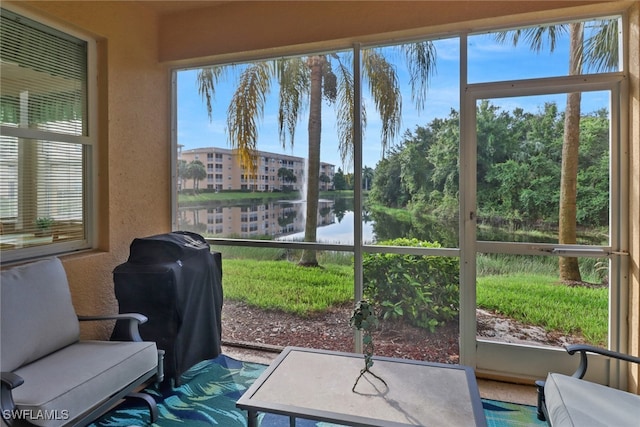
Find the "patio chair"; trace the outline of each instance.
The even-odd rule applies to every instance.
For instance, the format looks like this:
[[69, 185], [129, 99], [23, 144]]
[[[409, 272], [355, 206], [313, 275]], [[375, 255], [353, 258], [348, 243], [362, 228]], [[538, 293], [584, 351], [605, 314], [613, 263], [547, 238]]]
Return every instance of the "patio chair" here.
[[[162, 352], [158, 351], [155, 342], [143, 342], [138, 332], [138, 324], [147, 321], [145, 317], [135, 313], [110, 316], [76, 316], [64, 268], [59, 258], [52, 258], [4, 270], [0, 274], [0, 327], [1, 331], [0, 354], [0, 393], [1, 425], [15, 426], [32, 425], [51, 427], [86, 425], [108, 410], [123, 399], [137, 399], [149, 407], [151, 424], [158, 417], [156, 403], [151, 395], [136, 391], [145, 384], [162, 380]], [[130, 321], [130, 341], [110, 341], [80, 340], [79, 320], [91, 321], [125, 319]]]
[[640, 358], [584, 344], [566, 346], [567, 352], [571, 355], [580, 352], [580, 363], [576, 371], [570, 376], [557, 373], [549, 373], [545, 381], [536, 381], [538, 394], [537, 415], [540, 420], [546, 420], [549, 425], [554, 427], [569, 426], [614, 426], [619, 427], [640, 425], [640, 396], [635, 394], [585, 380], [583, 378], [587, 370], [589, 353], [597, 354], [624, 361], [640, 364]]

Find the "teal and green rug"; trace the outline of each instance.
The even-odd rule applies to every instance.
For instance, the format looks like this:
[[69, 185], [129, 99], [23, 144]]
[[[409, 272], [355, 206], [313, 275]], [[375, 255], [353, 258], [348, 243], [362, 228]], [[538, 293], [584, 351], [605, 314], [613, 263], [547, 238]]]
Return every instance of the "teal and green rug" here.
[[[216, 358], [199, 363], [183, 374], [181, 386], [176, 388], [166, 387], [160, 390], [150, 388], [145, 391], [152, 395], [158, 403], [159, 418], [153, 427], [203, 427], [207, 426], [232, 427], [243, 427], [247, 426], [246, 413], [235, 407], [236, 401], [260, 375], [266, 369], [265, 365], [240, 361], [222, 355]], [[546, 424], [536, 419], [535, 407], [483, 399], [483, 406], [489, 427], [522, 427], [545, 426]], [[148, 425], [149, 413], [145, 406], [129, 406], [125, 404], [105, 415], [89, 427], [123, 427]], [[261, 416], [260, 427], [289, 427], [289, 418], [278, 415], [266, 414]], [[307, 420], [297, 419], [295, 427], [328, 427], [334, 425]]]

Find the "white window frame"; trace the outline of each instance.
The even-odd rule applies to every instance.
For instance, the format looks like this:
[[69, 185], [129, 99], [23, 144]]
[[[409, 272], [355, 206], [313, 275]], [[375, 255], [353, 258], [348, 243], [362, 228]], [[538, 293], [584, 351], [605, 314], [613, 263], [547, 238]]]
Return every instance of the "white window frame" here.
[[97, 193], [97, 134], [97, 51], [96, 40], [76, 30], [62, 25], [52, 20], [33, 13], [13, 4], [3, 4], [2, 8], [81, 40], [87, 43], [87, 100], [86, 104], [87, 112], [87, 135], [77, 136], [45, 131], [37, 129], [32, 129], [7, 126], [0, 126], [0, 134], [11, 137], [79, 144], [83, 145], [86, 149], [86, 154], [83, 169], [84, 191], [83, 195], [84, 227], [85, 238], [81, 239], [17, 249], [1, 251], [1, 265], [37, 258], [91, 249], [94, 244], [97, 227], [97, 198], [93, 196]]
[[[475, 327], [475, 252], [486, 250], [489, 243], [475, 241], [475, 221], [463, 219], [475, 211], [475, 186], [472, 178], [465, 178], [465, 162], [475, 158], [475, 154], [460, 152], [460, 239], [458, 248], [424, 248], [379, 246], [362, 243], [361, 181], [362, 169], [362, 139], [360, 121], [360, 103], [354, 105], [354, 239], [357, 243], [353, 245], [251, 240], [243, 233], [241, 238], [207, 238], [214, 245], [260, 248], [306, 249], [345, 252], [352, 252], [354, 256], [354, 287], [355, 301], [361, 297], [363, 288], [362, 265], [362, 253], [410, 254], [459, 258], [461, 267], [460, 276], [460, 337], [464, 344], [460, 346], [460, 362], [475, 368], [478, 364], [477, 348], [478, 342]], [[473, 97], [465, 92], [471, 86], [476, 90], [486, 88], [503, 90], [507, 93], [514, 93], [523, 88], [511, 89], [508, 81], [468, 84], [466, 70], [468, 65], [467, 50], [467, 36], [477, 31], [483, 32], [504, 30], [505, 26], [474, 28], [448, 32], [441, 37], [458, 37], [460, 41], [460, 89], [461, 151], [469, 149], [469, 128], [475, 128], [475, 122], [468, 122], [473, 116], [468, 114], [471, 107], [467, 104]], [[613, 73], [588, 74], [572, 77], [562, 76], [543, 79], [532, 79], [517, 81], [525, 86], [533, 84], [531, 91], [536, 92], [538, 81], [560, 82], [561, 86], [569, 82], [578, 89], [591, 90], [609, 90], [615, 98], [621, 100], [618, 111], [612, 111], [614, 126], [625, 132], [624, 119], [626, 112], [625, 92], [621, 88], [627, 84], [625, 77], [626, 64], [622, 63], [622, 71]], [[392, 38], [381, 34], [378, 40], [347, 45], [342, 44], [327, 46], [325, 50], [337, 50], [350, 49], [353, 53], [353, 76], [360, 76], [360, 54], [362, 49], [373, 46], [382, 46], [386, 43], [408, 43], [414, 40], [437, 39], [438, 35], [418, 30], [416, 35], [403, 38]], [[601, 14], [577, 15], [563, 15], [534, 22], [521, 20], [515, 15], [508, 28], [565, 23], [570, 21], [620, 15], [621, 28], [625, 28], [626, 17], [623, 11], [612, 13], [608, 11]], [[624, 296], [615, 292], [610, 298], [610, 311], [617, 319], [609, 326], [616, 328], [617, 335], [608, 343], [613, 350], [624, 350], [625, 344], [621, 341], [627, 332], [621, 320], [625, 315]], [[612, 187], [619, 186], [619, 196], [615, 195], [611, 201], [612, 229], [624, 221], [625, 210], [621, 209], [628, 195], [628, 187], [620, 177], [626, 175], [629, 168], [623, 165], [617, 177], [612, 177]], [[172, 162], [177, 158], [177, 72], [186, 67], [172, 69]], [[175, 164], [172, 164], [173, 227], [177, 224], [177, 196], [175, 190]], [[221, 65], [248, 60], [269, 60], [275, 58], [267, 55], [257, 58], [240, 55], [236, 58], [226, 60], [220, 64], [212, 63], [207, 65]], [[624, 371], [616, 366], [609, 371], [611, 383], [623, 384]], [[614, 260], [611, 269], [616, 276], [629, 269], [623, 255], [622, 260]], [[625, 134], [613, 135], [617, 142], [612, 150], [623, 149], [628, 140]], [[291, 49], [290, 55], [312, 54], [317, 45], [306, 50], [298, 46]], [[354, 90], [354, 99], [360, 99], [360, 79], [355, 79]], [[623, 33], [622, 61], [628, 50], [626, 38]], [[356, 333], [355, 352], [361, 352], [360, 341]], [[612, 246], [624, 248], [624, 242], [616, 242], [612, 238]], [[578, 82], [586, 77], [589, 81], [582, 87]], [[558, 87], [556, 92], [565, 92], [567, 87]], [[285, 49], [277, 56], [286, 56], [289, 52]], [[611, 253], [611, 246], [599, 249]], [[538, 253], [540, 248], [538, 244], [533, 252]], [[527, 347], [525, 351], [535, 353], [531, 348]], [[526, 369], [513, 375], [522, 375]], [[280, 159], [280, 164], [288, 163]], [[610, 156], [616, 156], [615, 150]], [[499, 242], [490, 245], [499, 246]]]

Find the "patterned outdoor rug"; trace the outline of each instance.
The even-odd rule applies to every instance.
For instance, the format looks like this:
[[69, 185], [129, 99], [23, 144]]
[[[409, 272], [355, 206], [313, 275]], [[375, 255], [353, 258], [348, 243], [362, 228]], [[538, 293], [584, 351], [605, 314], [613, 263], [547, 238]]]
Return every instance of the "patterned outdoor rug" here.
[[[266, 367], [265, 365], [240, 361], [222, 355], [217, 358], [199, 363], [183, 374], [181, 386], [176, 388], [165, 387], [161, 390], [150, 388], [145, 391], [158, 401], [159, 418], [153, 426], [160, 427], [198, 427], [202, 426], [243, 427], [247, 425], [246, 412], [235, 408], [236, 401], [260, 375]], [[547, 424], [536, 420], [535, 407], [483, 399], [483, 406], [489, 427], [516, 427], [543, 426]], [[123, 427], [148, 425], [149, 413], [145, 407], [125, 404], [105, 415], [89, 427]], [[289, 418], [271, 414], [261, 415], [260, 427], [289, 427]], [[328, 427], [332, 424], [299, 419], [295, 421], [297, 427]]]

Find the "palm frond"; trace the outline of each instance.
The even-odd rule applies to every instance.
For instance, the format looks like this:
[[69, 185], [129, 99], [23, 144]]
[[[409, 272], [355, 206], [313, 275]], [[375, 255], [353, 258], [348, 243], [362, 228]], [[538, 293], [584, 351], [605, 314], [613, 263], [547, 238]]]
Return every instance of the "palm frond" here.
[[266, 99], [269, 92], [272, 78], [272, 69], [267, 62], [256, 62], [244, 70], [239, 79], [239, 83], [228, 108], [227, 119], [227, 124], [230, 146], [238, 151], [242, 166], [254, 173], [257, 167], [256, 160], [258, 129], [257, 120], [263, 118]]
[[200, 95], [206, 103], [208, 115], [210, 120], [212, 119], [212, 102], [215, 97], [215, 91], [216, 85], [225, 72], [225, 67], [215, 66], [201, 69], [197, 75], [197, 79], [198, 91]]
[[371, 49], [367, 49], [362, 52], [363, 71], [364, 76], [369, 82], [369, 87], [374, 103], [382, 121], [381, 132], [381, 141], [383, 155], [391, 142], [399, 131], [401, 122], [402, 100], [396, 71], [393, 65], [388, 62], [382, 55]]
[[336, 103], [337, 95], [337, 91], [338, 79], [336, 75], [333, 71], [331, 62], [328, 57], [324, 63], [323, 72], [323, 98], [330, 104]]
[[296, 126], [300, 117], [301, 112], [307, 104], [307, 100], [309, 92], [309, 70], [303, 58], [295, 57], [280, 60], [276, 62], [277, 75], [280, 85], [278, 118], [280, 142], [283, 148], [286, 148], [288, 136], [290, 145], [293, 146]]
[[589, 33], [585, 41], [584, 52], [584, 62], [587, 68], [596, 72], [617, 71], [619, 66], [619, 28], [617, 19], [596, 21], [586, 29]]
[[354, 153], [354, 128], [353, 124], [355, 99], [354, 98], [354, 80], [350, 68], [338, 61], [337, 73], [336, 98], [338, 102], [336, 106], [337, 114], [337, 128], [340, 154], [343, 166], [352, 164]]
[[537, 53], [541, 52], [548, 43], [550, 53], [554, 51], [558, 40], [560, 36], [568, 32], [566, 25], [551, 25], [547, 26], [531, 27], [526, 28], [501, 32], [496, 33], [495, 38], [499, 43], [506, 43], [510, 41], [514, 47], [520, 43], [521, 38], [528, 44], [529, 48]]
[[[617, 19], [591, 21], [585, 29], [587, 34], [583, 45], [578, 46], [572, 54], [574, 62], [583, 64], [589, 70], [596, 72], [616, 71], [619, 66], [619, 28]], [[539, 52], [548, 44], [550, 52], [554, 52], [558, 38], [569, 32], [569, 25], [564, 25], [541, 26], [496, 33], [495, 40], [501, 43], [509, 41], [515, 46], [519, 43], [521, 38], [529, 45], [530, 49]]]
[[422, 111], [426, 101], [428, 88], [430, 79], [435, 73], [436, 69], [436, 49], [432, 42], [428, 41], [423, 42], [404, 44], [401, 48], [405, 56], [406, 61], [410, 76], [412, 99], [416, 106], [418, 112]]

